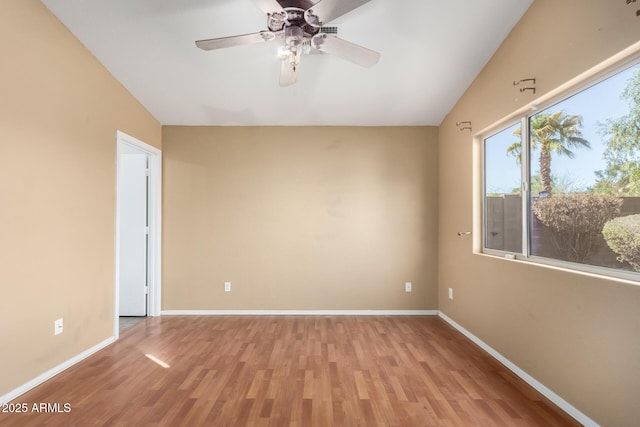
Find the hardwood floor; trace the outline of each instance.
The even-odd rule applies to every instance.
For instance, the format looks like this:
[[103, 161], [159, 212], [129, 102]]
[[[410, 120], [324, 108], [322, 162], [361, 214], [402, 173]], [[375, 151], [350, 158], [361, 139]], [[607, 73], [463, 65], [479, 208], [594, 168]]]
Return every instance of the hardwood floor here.
[[[200, 317], [167, 316], [147, 319], [123, 331], [120, 340], [15, 400], [13, 404], [27, 403], [28, 413], [0, 414], [0, 425], [7, 426], [229, 426], [573, 426], [580, 425], [438, 317], [365, 316], [246, 316]], [[50, 403], [49, 409], [60, 412], [32, 412], [33, 404]]]

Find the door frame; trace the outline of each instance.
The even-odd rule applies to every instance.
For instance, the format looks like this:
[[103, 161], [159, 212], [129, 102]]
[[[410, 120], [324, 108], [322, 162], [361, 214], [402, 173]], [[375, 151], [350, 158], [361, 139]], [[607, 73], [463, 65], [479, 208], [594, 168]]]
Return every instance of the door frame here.
[[120, 232], [120, 209], [118, 201], [118, 179], [120, 179], [119, 168], [119, 160], [124, 151], [133, 149], [148, 156], [149, 179], [148, 184], [148, 221], [149, 225], [148, 248], [148, 285], [149, 289], [148, 298], [148, 316], [160, 316], [161, 312], [161, 222], [162, 154], [161, 150], [118, 130], [116, 134], [116, 170], [115, 227], [115, 252], [114, 335], [117, 340], [119, 336], [119, 293], [120, 289], [119, 276], [120, 271], [119, 258]]

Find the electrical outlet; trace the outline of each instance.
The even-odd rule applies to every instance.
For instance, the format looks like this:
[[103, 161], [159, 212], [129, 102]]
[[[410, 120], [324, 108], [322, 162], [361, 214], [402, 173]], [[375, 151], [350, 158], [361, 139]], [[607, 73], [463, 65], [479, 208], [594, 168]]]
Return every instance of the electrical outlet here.
[[412, 283], [410, 282], [406, 282], [405, 285], [405, 292], [412, 292]]
[[63, 331], [63, 318], [61, 318], [54, 321], [54, 335], [58, 335], [62, 333]]
[[225, 282], [224, 285], [224, 291], [226, 292], [230, 292], [231, 290], [231, 282]]
[[450, 300], [453, 300], [453, 288], [448, 288], [448, 294], [450, 295], [448, 295]]

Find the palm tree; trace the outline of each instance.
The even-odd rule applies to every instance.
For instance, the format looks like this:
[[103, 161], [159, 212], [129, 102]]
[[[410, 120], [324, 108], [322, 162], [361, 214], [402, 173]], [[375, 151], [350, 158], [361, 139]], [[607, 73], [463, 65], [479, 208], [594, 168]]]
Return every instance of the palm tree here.
[[[530, 118], [530, 136], [531, 150], [540, 148], [540, 156], [539, 161], [541, 182], [543, 190], [551, 195], [552, 189], [551, 166], [551, 154], [556, 153], [573, 159], [574, 155], [570, 148], [582, 147], [591, 148], [589, 141], [583, 138], [582, 131], [582, 117], [578, 115], [568, 115], [562, 110], [555, 113], [540, 113]], [[518, 163], [520, 162], [521, 142], [521, 129], [517, 129], [513, 134], [520, 137], [520, 141], [515, 142], [507, 148], [507, 154], [515, 156]]]

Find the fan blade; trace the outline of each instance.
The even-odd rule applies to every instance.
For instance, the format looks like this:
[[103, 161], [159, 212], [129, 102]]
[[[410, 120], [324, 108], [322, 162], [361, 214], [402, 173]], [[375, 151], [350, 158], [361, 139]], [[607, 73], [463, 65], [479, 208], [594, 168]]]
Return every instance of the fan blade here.
[[196, 41], [196, 46], [201, 49], [206, 50], [211, 50], [256, 43], [273, 40], [275, 38], [275, 34], [269, 31], [261, 31], [261, 32], [249, 34], [234, 36], [209, 39]]
[[299, 66], [302, 52], [299, 48], [296, 52], [291, 52], [286, 56], [282, 60], [280, 79], [279, 83], [281, 87], [282, 86], [289, 86], [295, 84], [297, 80], [297, 73]]
[[281, 71], [280, 76], [279, 85], [284, 87], [292, 85], [296, 83], [297, 77], [297, 67], [294, 67], [291, 61], [287, 57], [287, 59], [282, 60]]
[[305, 12], [305, 19], [307, 23], [315, 27], [319, 27], [329, 22], [370, 1], [371, 0], [321, 0], [311, 8]]
[[351, 62], [364, 67], [371, 67], [377, 63], [380, 57], [379, 53], [356, 44], [344, 40], [328, 34], [321, 33], [314, 36], [311, 41], [313, 48], [334, 55]]
[[255, 3], [256, 1], [258, 7], [266, 14], [268, 14], [278, 12], [284, 12], [284, 10], [277, 0], [255, 0]]

